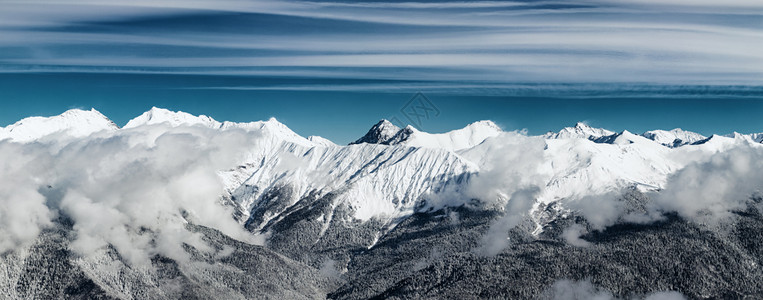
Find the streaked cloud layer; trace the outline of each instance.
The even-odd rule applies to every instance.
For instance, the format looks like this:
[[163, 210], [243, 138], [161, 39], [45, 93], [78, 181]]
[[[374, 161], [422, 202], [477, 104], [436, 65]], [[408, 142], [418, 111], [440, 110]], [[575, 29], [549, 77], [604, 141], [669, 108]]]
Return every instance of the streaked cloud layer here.
[[195, 1], [162, 0], [114, 1], [73, 0], [22, 1], [4, 1], [0, 16], [0, 72], [66, 71], [111, 72], [160, 72], [206, 74], [249, 74], [298, 77], [321, 77], [479, 82], [619, 82], [673, 84], [720, 84], [759, 85], [763, 76], [763, 2], [751, 0], [713, 1], [668, 0], [492, 1], [252, 1], [245, 0]]

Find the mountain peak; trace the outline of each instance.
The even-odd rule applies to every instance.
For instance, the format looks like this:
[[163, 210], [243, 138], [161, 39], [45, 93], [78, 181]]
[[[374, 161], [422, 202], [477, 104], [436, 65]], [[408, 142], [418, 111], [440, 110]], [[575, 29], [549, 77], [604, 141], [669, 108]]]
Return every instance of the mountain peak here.
[[201, 125], [212, 128], [217, 128], [221, 126], [221, 123], [207, 116], [203, 115], [196, 116], [180, 111], [175, 112], [164, 108], [152, 107], [150, 110], [131, 120], [123, 128], [132, 128], [144, 125], [167, 124], [173, 127], [184, 125]]
[[404, 129], [408, 131], [414, 132], [418, 132], [420, 131], [413, 126], [411, 125], [406, 125], [406, 127]]
[[380, 121], [376, 123], [376, 125], [385, 126], [389, 126], [398, 127], [396, 126], [388, 120], [386, 119], [381, 119]]
[[322, 146], [326, 147], [331, 146], [337, 146], [336, 144], [328, 139], [324, 138], [320, 136], [316, 136], [312, 135], [314, 136], [309, 136], [308, 135], [307, 140], [318, 146]]
[[373, 144], [382, 144], [386, 143], [401, 130], [399, 127], [393, 124], [389, 121], [385, 119], [382, 119], [370, 128], [370, 129], [363, 137], [353, 142], [349, 145], [356, 144], [366, 143]]
[[98, 111], [93, 108], [89, 110], [75, 109], [70, 109], [59, 115], [48, 117], [28, 117], [4, 128], [0, 127], [0, 140], [9, 139], [20, 142], [26, 142], [36, 140], [40, 138], [54, 133], [63, 132], [71, 136], [76, 137], [86, 136], [99, 131], [106, 130], [116, 130], [120, 128], [117, 125]]
[[585, 139], [593, 140], [608, 136], [615, 134], [615, 132], [608, 130], [600, 128], [594, 128], [583, 122], [577, 122], [574, 127], [568, 127], [564, 128], [558, 132], [549, 132], [544, 135], [545, 138], [550, 139], [584, 138]]
[[496, 131], [502, 131], [502, 129], [496, 124], [492, 121], [490, 120], [480, 120], [482, 121], [477, 121], [470, 124], [466, 126], [466, 128], [481, 129]]
[[693, 132], [684, 130], [680, 128], [676, 128], [669, 131], [661, 130], [655, 130], [644, 132], [641, 136], [654, 141], [665, 146], [672, 148], [694, 143], [703, 140], [707, 138], [700, 134]]

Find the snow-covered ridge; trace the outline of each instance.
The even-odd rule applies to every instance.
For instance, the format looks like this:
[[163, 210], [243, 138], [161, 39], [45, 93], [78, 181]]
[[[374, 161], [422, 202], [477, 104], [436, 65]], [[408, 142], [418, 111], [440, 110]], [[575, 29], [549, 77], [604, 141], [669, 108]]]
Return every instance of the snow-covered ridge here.
[[314, 138], [317, 142], [312, 141], [300, 136], [274, 118], [264, 121], [247, 122], [243, 123], [226, 121], [220, 122], [208, 116], [204, 115], [195, 116], [184, 112], [175, 111], [154, 107], [148, 111], [129, 121], [124, 127], [126, 129], [149, 125], [164, 125], [172, 127], [185, 126], [200, 126], [219, 130], [240, 129], [251, 131], [261, 131], [267, 133], [268, 137], [291, 142], [297, 144], [307, 146], [324, 146], [334, 144], [326, 139], [320, 138]]
[[[601, 128], [594, 128], [582, 122], [578, 122], [575, 126], [564, 128], [558, 132], [549, 132], [541, 136], [547, 139], [586, 139], [594, 141], [598, 143], [619, 143], [639, 141], [641, 142], [645, 139], [650, 140], [666, 147], [672, 148], [699, 143], [707, 138], [701, 134], [676, 128], [669, 131], [663, 130], [655, 130], [647, 131], [638, 135], [625, 130], [619, 133]], [[763, 142], [763, 134], [748, 134], [750, 138], [759, 142]], [[731, 134], [726, 137], [735, 137]]]
[[642, 136], [636, 135], [626, 130], [622, 131], [622, 132], [614, 134], [593, 139], [594, 142], [599, 143], [622, 145], [637, 143], [648, 143], [646, 144], [652, 143], [652, 141]]
[[190, 125], [200, 125], [212, 128], [217, 128], [221, 127], [222, 123], [215, 120], [210, 117], [203, 115], [196, 116], [183, 112], [175, 112], [165, 109], [153, 107], [150, 110], [131, 120], [123, 128], [134, 128], [140, 126], [146, 125], [167, 124], [171, 126]]
[[314, 144], [328, 147], [331, 146], [336, 146], [338, 145], [328, 139], [324, 138], [320, 136], [308, 136], [307, 139]]
[[94, 109], [89, 110], [71, 109], [57, 116], [49, 117], [28, 117], [4, 128], [0, 127], [0, 140], [9, 139], [16, 142], [30, 142], [52, 134], [62, 134], [74, 137], [84, 137], [100, 131], [112, 131], [120, 129], [117, 125], [101, 113]]
[[549, 132], [543, 135], [546, 139], [558, 139], [573, 138], [594, 139], [615, 134], [615, 132], [600, 128], [594, 128], [582, 122], [578, 122], [574, 127], [568, 127], [564, 128], [558, 132]]
[[440, 134], [433, 134], [419, 131], [412, 127], [409, 128], [414, 132], [404, 141], [405, 145], [417, 147], [425, 147], [446, 149], [452, 151], [457, 151], [473, 147], [481, 143], [488, 138], [497, 136], [502, 132], [501, 128], [491, 121], [486, 120], [472, 123], [463, 128]]
[[668, 131], [662, 130], [657, 130], [647, 131], [641, 135], [660, 144], [670, 147], [677, 147], [682, 146], [687, 144], [691, 144], [701, 140], [706, 139], [706, 137], [700, 134], [688, 131], [685, 131], [679, 128]]
[[[402, 129], [387, 120], [380, 120], [362, 137], [350, 144], [358, 144], [362, 143], [390, 145], [402, 145], [414, 147], [433, 148], [457, 151], [474, 147], [488, 138], [498, 136], [503, 130], [493, 122], [488, 120], [475, 122], [462, 128], [443, 133], [430, 133], [421, 131], [409, 125]], [[0, 139], [9, 139], [19, 142], [26, 142], [35, 140], [54, 133], [64, 134], [74, 137], [83, 137], [102, 130], [120, 130], [117, 125], [95, 109], [87, 110], [73, 109], [52, 117], [32, 117], [26, 118], [4, 128], [0, 127]], [[336, 144], [324, 138], [316, 136], [305, 138], [297, 134], [274, 118], [265, 121], [245, 122], [221, 122], [205, 115], [196, 115], [154, 107], [131, 120], [123, 128], [128, 129], [149, 125], [186, 126], [202, 126], [214, 129], [225, 129], [262, 130], [267, 131], [285, 140], [305, 146], [335, 146]], [[627, 141], [640, 140], [639, 136], [664, 146], [673, 148], [693, 144], [701, 144], [710, 139], [700, 134], [676, 128], [669, 131], [663, 130], [652, 130], [636, 135], [626, 131], [618, 133], [602, 128], [594, 128], [582, 122], [577, 122], [575, 126], [563, 128], [558, 132], [549, 132], [541, 136], [547, 139], [571, 139], [579, 138], [591, 140], [600, 143], [618, 143]], [[730, 137], [741, 136], [758, 143], [763, 142], [763, 133], [744, 134], [732, 133], [721, 137]]]
[[392, 145], [404, 145], [416, 147], [444, 149], [452, 151], [457, 151], [473, 147], [479, 144], [489, 137], [495, 137], [501, 133], [502, 129], [492, 121], [485, 120], [472, 123], [461, 129], [458, 129], [443, 133], [434, 134], [421, 131], [409, 125], [401, 129], [390, 122], [386, 120], [382, 120], [375, 124], [363, 137], [350, 144], [358, 144], [362, 143]]

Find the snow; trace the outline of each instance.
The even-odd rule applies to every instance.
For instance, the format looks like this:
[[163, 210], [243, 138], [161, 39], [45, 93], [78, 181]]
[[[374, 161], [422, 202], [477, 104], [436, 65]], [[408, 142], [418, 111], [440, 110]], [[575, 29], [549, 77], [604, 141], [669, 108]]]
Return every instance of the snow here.
[[440, 134], [433, 134], [416, 130], [413, 126], [406, 127], [407, 131], [411, 132], [406, 139], [403, 139], [397, 143], [408, 146], [430, 148], [445, 149], [451, 151], [457, 151], [473, 147], [481, 143], [487, 138], [497, 136], [502, 132], [501, 128], [491, 121], [484, 120], [470, 124], [463, 128]]
[[620, 145], [624, 145], [636, 143], [649, 144], [655, 144], [654, 142], [648, 139], [641, 136], [636, 135], [625, 130], [623, 132], [602, 137], [594, 139], [592, 140], [597, 143], [613, 144]]
[[750, 136], [751, 139], [758, 143], [763, 143], [763, 133], [755, 133], [747, 135]]
[[756, 143], [763, 143], [763, 133], [742, 134], [740, 133], [734, 132], [734, 133], [723, 136], [726, 137], [735, 138], [741, 136], [747, 139]]
[[582, 122], [578, 122], [574, 127], [568, 127], [564, 128], [558, 132], [550, 132], [545, 134], [544, 137], [548, 139], [568, 139], [573, 138], [594, 139], [612, 135], [616, 133], [605, 129], [598, 128], [594, 128]]
[[[269, 149], [259, 153], [264, 159], [256, 167], [234, 169], [221, 175], [227, 178], [239, 178], [229, 180], [231, 193], [242, 207], [249, 208], [254, 207], [267, 190], [287, 184], [293, 188], [293, 194], [289, 195], [291, 204], [312, 193], [316, 193], [320, 196], [332, 192], [338, 195], [338, 201], [345, 203], [355, 210], [355, 217], [362, 220], [367, 220], [373, 217], [383, 215], [391, 218], [412, 213], [417, 200], [422, 195], [443, 186], [451, 178], [466, 173], [476, 171], [473, 165], [451, 152], [440, 149], [428, 149], [408, 147], [394, 147], [372, 144], [361, 144], [339, 147], [315, 147], [311, 148], [285, 143], [274, 149]], [[282, 168], [283, 161], [299, 160], [292, 168]], [[243, 186], [256, 188], [239, 188]]]
[[231, 122], [220, 122], [210, 117], [204, 115], [196, 116], [183, 112], [176, 112], [165, 109], [153, 107], [148, 111], [129, 121], [124, 127], [126, 129], [149, 125], [164, 125], [173, 127], [184, 126], [201, 126], [210, 128], [223, 130], [240, 129], [248, 131], [256, 131], [261, 132], [271, 138], [271, 143], [277, 143], [281, 140], [285, 140], [297, 144], [307, 146], [314, 146], [319, 145], [295, 133], [285, 125], [281, 123], [275, 118], [271, 118], [266, 121], [260, 121], [243, 123]]
[[227, 121], [222, 123], [220, 127], [221, 130], [242, 129], [248, 131], [254, 131], [262, 133], [265, 136], [269, 138], [271, 143], [278, 143], [281, 141], [285, 141], [307, 147], [320, 146], [322, 144], [317, 144], [299, 135], [273, 117], [272, 117], [266, 121], [260, 121], [244, 123], [230, 122]]
[[165, 109], [153, 107], [150, 110], [131, 120], [123, 128], [132, 128], [145, 125], [167, 124], [174, 127], [182, 125], [200, 125], [212, 128], [219, 128], [221, 123], [205, 115], [196, 116], [183, 112], [175, 112]]
[[318, 136], [309, 136], [307, 139], [311, 142], [317, 146], [322, 146], [327, 147], [336, 146], [338, 145], [334, 143], [328, 139]]
[[685, 131], [679, 128], [674, 129], [669, 131], [661, 130], [656, 130], [648, 131], [642, 134], [643, 137], [647, 138], [665, 146], [670, 147], [676, 147], [688, 144], [694, 143], [701, 140], [706, 139], [706, 137], [700, 134], [693, 132], [689, 131]]
[[596, 143], [583, 139], [566, 139], [548, 140], [547, 144], [545, 168], [551, 175], [540, 197], [540, 202], [548, 203], [561, 199], [581, 198], [588, 195], [594, 195], [617, 191], [630, 187], [637, 187], [655, 190], [664, 186], [668, 175], [680, 168], [680, 164], [668, 158], [670, 149], [625, 131], [617, 136], [611, 144]]
[[117, 125], [95, 109], [87, 110], [71, 109], [58, 116], [48, 117], [28, 117], [4, 128], [0, 128], [0, 140], [9, 139], [16, 142], [31, 142], [53, 134], [61, 134], [73, 137], [84, 137], [100, 131], [111, 131], [119, 129]]
[[373, 144], [402, 145], [417, 147], [443, 149], [451, 151], [456, 151], [474, 147], [488, 138], [496, 136], [502, 132], [501, 128], [491, 121], [485, 120], [472, 123], [463, 128], [444, 133], [433, 134], [421, 131], [409, 125], [401, 129], [390, 122], [386, 120], [382, 120], [370, 129], [367, 134], [351, 144], [369, 143]]

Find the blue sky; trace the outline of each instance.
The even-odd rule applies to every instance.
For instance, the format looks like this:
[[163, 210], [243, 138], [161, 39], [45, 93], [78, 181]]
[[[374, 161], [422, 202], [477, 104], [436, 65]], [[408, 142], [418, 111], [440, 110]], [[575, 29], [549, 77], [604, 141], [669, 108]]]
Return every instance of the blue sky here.
[[247, 121], [276, 117], [302, 135], [319, 134], [343, 144], [360, 135], [378, 119], [400, 117], [400, 108], [418, 91], [424, 92], [442, 112], [419, 126], [434, 132], [454, 129], [479, 119], [492, 119], [507, 129], [527, 128], [533, 134], [561, 128], [580, 120], [611, 129], [637, 131], [679, 127], [704, 133], [763, 132], [760, 120], [763, 73], [763, 2], [750, 0], [711, 1], [707, 0], [451, 1], [413, 1], [155, 0], [117, 1], [68, 0], [4, 0], [0, 16], [0, 127], [28, 115], [55, 115], [66, 109], [95, 107], [120, 124], [154, 106], [208, 115], [221, 120]]

